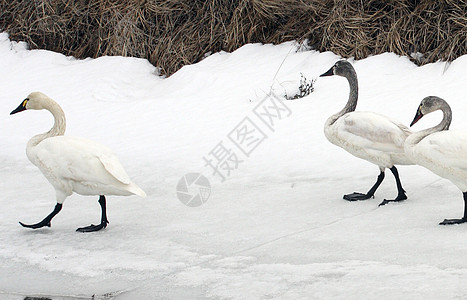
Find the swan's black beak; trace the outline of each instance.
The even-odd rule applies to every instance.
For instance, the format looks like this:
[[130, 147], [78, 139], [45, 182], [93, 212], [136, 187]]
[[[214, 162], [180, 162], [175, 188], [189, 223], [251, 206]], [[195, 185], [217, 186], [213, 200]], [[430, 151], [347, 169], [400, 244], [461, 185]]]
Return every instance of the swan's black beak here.
[[333, 68], [335, 67], [331, 67], [328, 71], [320, 75], [320, 77], [330, 76], [334, 75]]
[[412, 126], [416, 123], [424, 116], [422, 112], [421, 114], [421, 110], [422, 109], [418, 108], [417, 112], [413, 120], [410, 125], [411, 126]]
[[26, 105], [28, 101], [28, 99], [25, 99], [17, 108], [10, 113], [10, 115], [12, 115], [22, 111], [26, 110]]

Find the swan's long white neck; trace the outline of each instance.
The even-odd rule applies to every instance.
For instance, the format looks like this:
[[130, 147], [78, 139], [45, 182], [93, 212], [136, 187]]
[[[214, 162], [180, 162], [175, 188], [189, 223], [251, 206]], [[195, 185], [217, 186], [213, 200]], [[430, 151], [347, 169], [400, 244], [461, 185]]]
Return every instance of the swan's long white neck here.
[[328, 119], [327, 124], [328, 126], [332, 125], [335, 121], [345, 114], [349, 112], [355, 111], [357, 103], [358, 97], [358, 82], [356, 73], [353, 69], [349, 69], [341, 76], [343, 76], [348, 80], [350, 89], [348, 101], [343, 109], [337, 113], [333, 115]]
[[64, 112], [61, 108], [56, 102], [49, 98], [43, 100], [42, 105], [43, 109], [45, 109], [52, 113], [54, 120], [54, 124], [52, 128], [48, 132], [36, 135], [31, 138], [28, 143], [27, 148], [28, 149], [37, 145], [42, 141], [47, 138], [55, 136], [64, 135], [66, 128], [66, 121]]
[[427, 136], [434, 133], [439, 131], [448, 130], [450, 126], [452, 119], [452, 111], [448, 104], [446, 102], [442, 102], [439, 109], [443, 112], [443, 118], [439, 124], [435, 126], [412, 134], [407, 140], [407, 142], [409, 146], [413, 146], [417, 144]]

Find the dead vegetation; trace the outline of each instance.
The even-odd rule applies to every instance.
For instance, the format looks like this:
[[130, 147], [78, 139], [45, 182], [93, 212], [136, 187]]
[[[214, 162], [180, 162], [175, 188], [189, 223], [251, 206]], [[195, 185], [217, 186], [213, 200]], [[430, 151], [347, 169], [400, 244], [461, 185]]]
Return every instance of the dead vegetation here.
[[163, 74], [170, 75], [186, 64], [190, 64], [201, 60], [206, 52], [232, 51], [247, 43], [279, 43], [292, 40], [302, 41], [306, 39], [313, 48], [322, 51], [332, 51], [344, 57], [364, 58], [370, 55], [389, 51], [408, 56], [418, 52], [422, 54], [413, 57], [419, 65], [440, 60], [449, 61], [467, 53], [467, 2], [447, 0], [231, 0], [131, 0], [124, 1], [107, 0], [0, 0], [0, 30], [9, 32], [11, 40], [27, 41], [31, 48], [48, 49], [81, 58], [108, 55], [120, 55], [146, 58], [161, 70]]

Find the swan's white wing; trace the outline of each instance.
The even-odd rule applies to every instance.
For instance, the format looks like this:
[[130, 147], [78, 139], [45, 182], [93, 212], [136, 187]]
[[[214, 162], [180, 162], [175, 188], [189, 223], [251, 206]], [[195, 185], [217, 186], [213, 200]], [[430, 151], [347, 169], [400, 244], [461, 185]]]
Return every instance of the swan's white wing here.
[[119, 162], [117, 158], [110, 149], [93, 141], [77, 137], [61, 136], [57, 136], [45, 140], [35, 147], [37, 156], [42, 166], [46, 168], [45, 173], [54, 173], [54, 176], [82, 182], [110, 183], [113, 177], [126, 185], [131, 182], [129, 177]]
[[353, 112], [346, 114], [337, 120], [335, 124], [337, 133], [340, 138], [350, 143], [362, 148], [386, 152], [398, 152], [403, 153], [404, 151], [403, 145], [406, 138], [412, 133], [407, 127], [382, 115], [370, 112]]
[[430, 135], [421, 140], [416, 147], [417, 151], [417, 155], [422, 155], [433, 163], [443, 167], [447, 170], [450, 169], [455, 169], [467, 173], [467, 131], [441, 131]]
[[124, 170], [122, 165], [120, 164], [115, 155], [109, 155], [103, 154], [98, 157], [101, 162], [106, 170], [116, 178], [116, 179], [125, 184], [130, 184], [131, 181], [125, 170]]

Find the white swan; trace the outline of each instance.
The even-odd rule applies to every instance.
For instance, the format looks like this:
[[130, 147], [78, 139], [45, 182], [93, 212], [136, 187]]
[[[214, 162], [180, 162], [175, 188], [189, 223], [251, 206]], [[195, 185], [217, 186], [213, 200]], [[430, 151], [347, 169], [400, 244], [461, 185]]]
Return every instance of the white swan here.
[[27, 144], [26, 151], [29, 160], [38, 167], [55, 189], [57, 203], [53, 212], [37, 224], [27, 225], [20, 222], [22, 226], [35, 229], [50, 225], [51, 219], [61, 210], [64, 200], [74, 192], [83, 195], [100, 195], [99, 202], [102, 212], [100, 224], [80, 228], [76, 231], [85, 232], [96, 231], [105, 228], [108, 222], [106, 214], [106, 200], [104, 195], [120, 195], [125, 196], [135, 194], [145, 198], [145, 192], [132, 182], [113, 152], [108, 148], [90, 140], [77, 137], [63, 136], [66, 126], [64, 113], [58, 104], [47, 96], [39, 92], [33, 92], [14, 110], [9, 114], [13, 114], [29, 109], [39, 110], [45, 109], [51, 112], [54, 117], [54, 125], [51, 130], [46, 133], [37, 135], [31, 138]]
[[379, 205], [384, 205], [390, 202], [408, 199], [401, 184], [396, 164], [403, 165], [409, 165], [413, 164], [406, 156], [404, 152], [404, 142], [411, 132], [407, 127], [398, 122], [376, 113], [370, 112], [355, 112], [358, 98], [358, 84], [356, 72], [350, 63], [344, 60], [341, 60], [319, 77], [336, 75], [345, 77], [348, 81], [350, 86], [350, 93], [348, 101], [345, 107], [339, 112], [328, 118], [324, 127], [324, 131], [325, 135], [330, 142], [342, 148], [353, 155], [379, 166], [380, 172], [376, 182], [366, 194], [358, 193], [346, 194], [343, 198], [349, 201], [365, 200], [373, 197], [375, 192], [383, 180], [385, 175], [384, 172], [385, 168], [389, 168], [395, 177], [398, 193], [397, 197], [392, 200], [385, 200]]
[[446, 219], [439, 225], [444, 225], [457, 224], [467, 222], [467, 131], [452, 131], [448, 130], [452, 119], [452, 112], [450, 107], [447, 102], [440, 98], [435, 96], [430, 96], [423, 99], [420, 104], [411, 126], [417, 122], [425, 115], [440, 109], [443, 113], [443, 119], [437, 126], [414, 133], [406, 139], [404, 147], [407, 155], [413, 162], [426, 168], [438, 175], [451, 181], [463, 192], [464, 206], [464, 213], [462, 218], [458, 219]]

